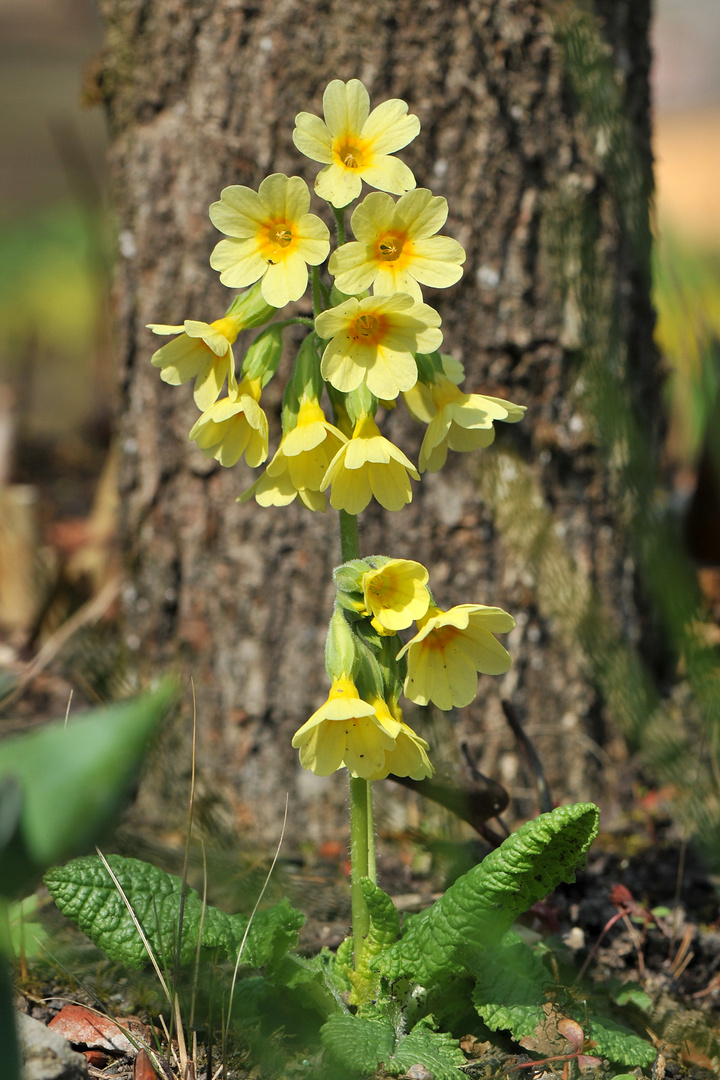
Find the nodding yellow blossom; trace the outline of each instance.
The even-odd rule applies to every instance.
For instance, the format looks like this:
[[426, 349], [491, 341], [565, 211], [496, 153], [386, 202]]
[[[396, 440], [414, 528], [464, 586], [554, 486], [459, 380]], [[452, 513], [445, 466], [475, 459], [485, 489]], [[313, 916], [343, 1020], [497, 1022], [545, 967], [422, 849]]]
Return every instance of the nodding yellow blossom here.
[[346, 674], [334, 679], [327, 700], [294, 735], [291, 745], [300, 751], [300, 762], [302, 766], [320, 776], [328, 775], [345, 765], [353, 776], [368, 779], [383, 771], [386, 753], [393, 750], [402, 725], [389, 714], [378, 716], [374, 706], [361, 699], [353, 680]]
[[156, 351], [151, 358], [152, 365], [159, 368], [161, 379], [171, 385], [180, 385], [194, 378], [194, 400], [200, 410], [205, 410], [218, 398], [226, 379], [231, 387], [237, 386], [232, 346], [243, 326], [243, 320], [229, 315], [210, 324], [199, 321], [187, 320], [181, 325], [147, 324], [147, 328], [159, 335], [179, 334], [179, 336]]
[[317, 265], [323, 262], [329, 251], [329, 231], [319, 217], [309, 213], [310, 193], [302, 178], [275, 173], [263, 180], [257, 192], [248, 187], [236, 185], [224, 188], [219, 201], [210, 206], [210, 218], [216, 228], [231, 238], [218, 242], [211, 256], [209, 265], [220, 272], [220, 282], [231, 288], [242, 287], [262, 279], [262, 293], [267, 303], [277, 308], [299, 299], [306, 290], [308, 279], [307, 264]]
[[412, 622], [421, 618], [426, 612], [430, 603], [430, 595], [427, 585], [429, 575], [427, 569], [417, 562], [400, 559], [392, 559], [379, 568], [366, 571], [361, 580], [366, 611], [372, 616], [373, 626], [383, 634], [395, 633], [410, 626]]
[[339, 391], [349, 392], [359, 387], [364, 380], [370, 392], [380, 399], [393, 400], [401, 392], [412, 388], [417, 380], [417, 365], [413, 355], [418, 352], [430, 352], [438, 347], [442, 340], [439, 314], [428, 305], [416, 303], [410, 295], [400, 293], [389, 296], [371, 296], [359, 300], [354, 297], [316, 316], [315, 327], [318, 335], [329, 340], [322, 357], [321, 370], [323, 378]]
[[372, 696], [368, 698], [375, 708], [376, 716], [386, 721], [394, 718], [400, 725], [393, 749], [386, 750], [383, 767], [378, 772], [367, 777], [368, 780], [379, 780], [391, 774], [398, 776], [407, 776], [415, 780], [419, 780], [432, 776], [434, 769], [428, 757], [429, 745], [410, 726], [405, 723], [397, 702], [392, 701], [388, 704], [381, 699]]
[[419, 631], [398, 654], [398, 659], [407, 653], [407, 675], [404, 686], [404, 695], [417, 704], [426, 705], [432, 701], [442, 710], [468, 705], [477, 695], [478, 673], [501, 674], [508, 670], [512, 662], [509, 654], [493, 635], [511, 630], [516, 621], [503, 609], [481, 605], [463, 604], [445, 611], [432, 605], [418, 623]]
[[407, 457], [391, 442], [382, 436], [372, 416], [364, 414], [357, 421], [351, 439], [340, 448], [330, 465], [321, 485], [321, 492], [331, 487], [331, 507], [356, 515], [365, 509], [373, 495], [380, 504], [389, 510], [398, 510], [413, 499], [409, 476], [419, 480], [419, 474]]
[[436, 472], [442, 468], [446, 461], [448, 449], [465, 452], [489, 446], [495, 439], [494, 421], [516, 423], [522, 419], [526, 409], [503, 399], [477, 394], [464, 394], [453, 380], [439, 373], [430, 387], [418, 383], [411, 391], [411, 401], [407, 402], [416, 418], [429, 422], [421, 448], [419, 460], [420, 471]]
[[347, 439], [339, 430], [326, 420], [324, 413], [316, 399], [304, 399], [300, 404], [296, 426], [284, 434], [279, 447], [264, 473], [238, 500], [244, 502], [254, 496], [260, 506], [282, 506], [290, 504], [298, 496], [308, 509], [322, 511], [326, 510], [326, 496], [320, 492], [321, 483], [334, 456]]
[[399, 195], [415, 187], [415, 179], [410, 169], [391, 154], [407, 145], [420, 131], [420, 122], [416, 116], [408, 114], [408, 105], [400, 99], [388, 99], [370, 112], [370, 99], [365, 87], [357, 78], [346, 82], [334, 79], [327, 87], [323, 96], [324, 121], [314, 114], [302, 112], [296, 116], [293, 140], [297, 148], [310, 159], [324, 164], [315, 181], [315, 192], [337, 208], [344, 207], [360, 195], [363, 180], [372, 187]]
[[198, 446], [205, 456], [214, 458], [227, 467], [234, 465], [244, 455], [248, 466], [257, 467], [268, 457], [268, 424], [266, 416], [259, 403], [261, 389], [260, 381], [245, 377], [234, 391], [230, 391], [228, 396], [216, 402], [205, 411], [192, 428], [189, 436]]
[[372, 285], [375, 294], [409, 293], [418, 302], [422, 301], [421, 284], [437, 288], [449, 287], [460, 279], [466, 255], [461, 245], [454, 238], [434, 236], [446, 221], [448, 208], [446, 200], [422, 188], [407, 192], [395, 203], [389, 195], [379, 192], [370, 193], [352, 214], [351, 225], [357, 241], [347, 243], [337, 249], [330, 258], [329, 269], [334, 276], [337, 288], [348, 294], [361, 293]]

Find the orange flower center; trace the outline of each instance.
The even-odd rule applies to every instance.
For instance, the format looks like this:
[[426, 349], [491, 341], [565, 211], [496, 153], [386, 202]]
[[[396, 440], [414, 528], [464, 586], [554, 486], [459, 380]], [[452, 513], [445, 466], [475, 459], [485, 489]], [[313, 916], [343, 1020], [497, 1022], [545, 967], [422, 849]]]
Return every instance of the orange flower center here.
[[367, 164], [365, 151], [365, 147], [356, 141], [347, 140], [337, 144], [334, 149], [341, 163], [348, 169], [353, 170], [357, 170], [362, 168]]
[[275, 265], [284, 258], [285, 251], [292, 243], [294, 239], [292, 224], [284, 220], [268, 222], [264, 228], [265, 235], [261, 242], [261, 253], [269, 265]]
[[385, 234], [379, 241], [377, 245], [376, 257], [381, 261], [390, 262], [394, 262], [402, 255], [405, 238], [401, 236], [390, 234]]
[[366, 345], [377, 345], [384, 338], [386, 331], [386, 321], [384, 317], [369, 313], [365, 313], [354, 319], [349, 329], [350, 336], [357, 344]]

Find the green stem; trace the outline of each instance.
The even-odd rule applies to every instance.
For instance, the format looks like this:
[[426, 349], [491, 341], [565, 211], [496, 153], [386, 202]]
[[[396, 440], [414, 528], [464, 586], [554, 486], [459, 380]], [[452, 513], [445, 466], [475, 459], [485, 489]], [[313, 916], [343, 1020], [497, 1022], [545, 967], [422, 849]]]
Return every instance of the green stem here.
[[323, 305], [319, 270], [317, 266], [312, 266], [312, 282], [313, 306], [314, 316], [317, 317], [323, 310]]
[[370, 785], [366, 780], [351, 776], [349, 781], [350, 801], [350, 837], [352, 925], [354, 952], [354, 967], [358, 969], [364, 944], [364, 940], [369, 930], [369, 913], [361, 890], [361, 879], [369, 874], [368, 845], [368, 836], [372, 828], [369, 803]]
[[336, 222], [338, 247], [344, 245], [346, 241], [345, 234], [345, 218], [344, 209], [338, 209], [333, 206], [333, 211]]
[[[372, 791], [370, 782], [360, 778], [350, 777], [351, 897], [355, 969], [359, 965], [363, 944], [369, 928], [369, 915], [361, 888], [361, 878], [368, 876], [374, 883], [376, 880], [375, 847], [372, 807]], [[360, 554], [357, 516], [341, 510], [339, 515], [342, 562], [358, 558]]]
[[339, 510], [339, 519], [342, 561], [346, 562], [360, 557], [359, 540], [357, 516], [350, 514], [343, 510]]

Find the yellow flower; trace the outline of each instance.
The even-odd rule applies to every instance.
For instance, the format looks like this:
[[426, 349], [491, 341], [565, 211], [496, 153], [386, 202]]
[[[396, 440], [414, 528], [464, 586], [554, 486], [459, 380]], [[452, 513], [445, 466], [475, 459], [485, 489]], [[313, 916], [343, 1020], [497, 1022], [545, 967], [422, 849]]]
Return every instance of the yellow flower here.
[[227, 467], [234, 465], [244, 454], [248, 466], [255, 467], [266, 459], [268, 451], [268, 423], [264, 412], [258, 403], [260, 398], [260, 380], [252, 380], [245, 377], [235, 391], [231, 390], [228, 396], [216, 402], [206, 410], [191, 429], [189, 438], [196, 443], [205, 456], [214, 458]]
[[221, 272], [220, 281], [230, 288], [238, 288], [262, 279], [262, 293], [267, 303], [279, 308], [303, 296], [308, 282], [307, 264], [317, 265], [323, 262], [329, 251], [329, 231], [317, 216], [309, 213], [310, 193], [302, 178], [275, 173], [263, 180], [257, 192], [250, 188], [236, 185], [224, 188], [219, 201], [212, 204], [209, 211], [211, 220], [218, 230], [231, 237], [217, 244], [210, 258], [210, 266]]
[[236, 385], [234, 357], [232, 347], [243, 324], [242, 320], [228, 316], [209, 324], [199, 321], [187, 320], [181, 325], [147, 324], [148, 328], [158, 335], [177, 334], [181, 335], [159, 349], [151, 357], [152, 365], [159, 368], [161, 379], [171, 385], [180, 385], [194, 378], [194, 401], [201, 410], [207, 409], [218, 398], [226, 379], [231, 387]]
[[408, 114], [408, 105], [398, 98], [385, 101], [370, 113], [368, 92], [360, 80], [354, 79], [346, 83], [334, 79], [327, 87], [323, 96], [325, 122], [313, 114], [302, 112], [296, 116], [293, 140], [297, 148], [309, 158], [325, 165], [316, 178], [315, 192], [337, 208], [344, 207], [360, 195], [363, 180], [372, 187], [399, 195], [415, 187], [415, 177], [406, 165], [389, 155], [402, 148], [416, 137], [420, 129], [418, 117]]
[[395, 203], [390, 196], [379, 192], [370, 193], [352, 214], [351, 224], [356, 240], [339, 247], [330, 257], [329, 270], [334, 275], [337, 288], [348, 294], [361, 293], [372, 285], [376, 294], [408, 293], [418, 302], [422, 301], [421, 284], [437, 288], [449, 287], [460, 279], [466, 255], [462, 246], [453, 238], [434, 236], [446, 221], [448, 209], [446, 200], [422, 188], [407, 192]]
[[434, 769], [428, 757], [429, 744], [421, 738], [404, 722], [402, 714], [396, 703], [391, 701], [389, 705], [380, 698], [370, 696], [369, 700], [375, 709], [376, 717], [387, 724], [394, 719], [400, 726], [395, 741], [394, 749], [385, 750], [385, 758], [382, 768], [366, 778], [370, 780], [378, 780], [386, 777], [391, 773], [397, 776], [408, 776], [415, 780], [420, 780], [433, 775]]
[[467, 705], [476, 697], [478, 684], [477, 673], [501, 674], [508, 670], [512, 662], [509, 654], [493, 635], [511, 630], [516, 621], [503, 609], [481, 605], [463, 604], [445, 611], [432, 605], [425, 616], [418, 621], [419, 632], [398, 654], [398, 659], [406, 653], [408, 669], [404, 687], [404, 694], [417, 704], [426, 705], [432, 701], [443, 710]]
[[380, 633], [395, 633], [410, 626], [412, 621], [420, 619], [426, 612], [430, 603], [430, 595], [426, 586], [429, 576], [427, 569], [417, 562], [399, 559], [391, 559], [379, 568], [366, 571], [361, 580], [366, 611], [373, 616], [372, 623]]
[[391, 296], [366, 297], [360, 300], [353, 297], [317, 316], [315, 322], [316, 331], [321, 337], [329, 340], [323, 354], [321, 367], [322, 377], [338, 390], [349, 393], [365, 381], [369, 390], [378, 398], [392, 400], [401, 392], [411, 389], [417, 380], [417, 366], [413, 353], [434, 351], [441, 342], [440, 317], [434, 309], [424, 304], [417, 304], [409, 294], [398, 293]]
[[320, 491], [320, 486], [330, 463], [339, 449], [348, 440], [339, 430], [327, 421], [322, 409], [316, 399], [303, 399], [300, 404], [296, 426], [284, 434], [278, 449], [262, 476], [238, 499], [242, 503], [254, 496], [260, 506], [282, 506], [290, 504], [298, 496], [309, 509], [322, 511], [326, 510], [326, 498]]
[[361, 699], [352, 679], [345, 674], [334, 679], [327, 700], [294, 735], [291, 745], [300, 751], [300, 762], [302, 766], [320, 776], [328, 775], [345, 765], [353, 776], [369, 779], [383, 770], [386, 752], [394, 749], [396, 737], [402, 725], [389, 715], [378, 716], [374, 706]]
[[392, 443], [383, 437], [371, 416], [363, 414], [356, 424], [351, 440], [342, 446], [329, 466], [321, 485], [321, 492], [331, 486], [331, 506], [357, 516], [366, 506], [373, 495], [382, 506], [389, 510], [398, 510], [413, 499], [408, 473], [415, 479], [419, 479], [419, 475], [409, 459]]
[[464, 394], [453, 380], [439, 373], [430, 387], [418, 384], [411, 391], [412, 397], [408, 404], [414, 417], [429, 423], [420, 451], [419, 465], [421, 471], [437, 472], [445, 465], [448, 449], [465, 452], [489, 446], [495, 439], [494, 422], [498, 420], [513, 424], [521, 420], [526, 410], [526, 406], [519, 406], [503, 399], [476, 394]]

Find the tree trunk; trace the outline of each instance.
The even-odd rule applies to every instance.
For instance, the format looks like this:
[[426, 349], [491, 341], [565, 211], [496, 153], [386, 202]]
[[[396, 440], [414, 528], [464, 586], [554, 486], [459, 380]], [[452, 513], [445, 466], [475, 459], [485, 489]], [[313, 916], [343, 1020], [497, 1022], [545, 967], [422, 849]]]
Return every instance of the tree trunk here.
[[[344, 776], [320, 780], [300, 770], [290, 736], [327, 695], [322, 646], [332, 601], [331, 568], [339, 562], [336, 515], [236, 503], [254, 475], [243, 463], [229, 471], [203, 457], [186, 436], [197, 415], [190, 389], [165, 386], [148, 362], [157, 345], [145, 323], [220, 318], [231, 298], [207, 263], [217, 237], [206, 210], [228, 183], [256, 187], [268, 172], [300, 174], [312, 185], [317, 167], [296, 153], [291, 136], [297, 111], [321, 112], [321, 92], [331, 78], [362, 78], [374, 105], [391, 96], [404, 98], [423, 123], [420, 135], [401, 155], [422, 185], [447, 198], [451, 210], [446, 230], [468, 250], [465, 273], [458, 286], [429, 298], [442, 314], [446, 350], [466, 363], [466, 388], [529, 406], [523, 423], [500, 431], [493, 447], [473, 455], [452, 455], [442, 473], [424, 475], [407, 510], [391, 514], [372, 504], [361, 520], [362, 551], [417, 559], [427, 564], [439, 603], [480, 602], [503, 606], [518, 619], [507, 641], [515, 665], [503, 679], [482, 677], [477, 701], [454, 718], [483, 771], [509, 783], [519, 813], [532, 813], [533, 801], [500, 710], [501, 696], [512, 701], [543, 760], [556, 800], [603, 794], [598, 759], [609, 765], [619, 752], [614, 734], [633, 723], [604, 685], [593, 658], [593, 627], [607, 649], [642, 638], [644, 627], [635, 599], [635, 573], [618, 519], [618, 466], [603, 451], [601, 370], [610, 371], [625, 400], [637, 393], [650, 415], [657, 398], [647, 253], [647, 195], [650, 187], [648, 0], [598, 0], [595, 6], [510, 0], [382, 0], [360, 5], [337, 0], [101, 0], [108, 40], [98, 84], [110, 116], [115, 200], [120, 234], [117, 310], [122, 399], [119, 426], [123, 539], [129, 573], [125, 599], [126, 645], [144, 681], [169, 667], [182, 673], [186, 702], [141, 793], [138, 811], [168, 825], [187, 800], [192, 676], [198, 717], [198, 812], [208, 828], [246, 827], [263, 842], [277, 836], [288, 790], [292, 839], [335, 837], [343, 826]], [[422, 433], [401, 407], [386, 417], [386, 432], [416, 462]], [[448, 720], [409, 718], [444, 755], [451, 734]], [[284, 368], [263, 396], [276, 446]]]

